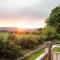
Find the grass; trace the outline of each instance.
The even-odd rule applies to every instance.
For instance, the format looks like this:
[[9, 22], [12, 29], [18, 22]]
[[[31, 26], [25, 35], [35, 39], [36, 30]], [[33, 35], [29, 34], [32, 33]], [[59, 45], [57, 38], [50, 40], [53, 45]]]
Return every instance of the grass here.
[[36, 52], [33, 54], [32, 53], [29, 57], [28, 56], [26, 60], [34, 60], [44, 52], [43, 48], [42, 50], [40, 50]]
[[7, 32], [0, 32], [0, 36], [8, 36], [9, 33]]
[[53, 51], [58, 52], [60, 52], [60, 48], [59, 47], [55, 47], [53, 50]]

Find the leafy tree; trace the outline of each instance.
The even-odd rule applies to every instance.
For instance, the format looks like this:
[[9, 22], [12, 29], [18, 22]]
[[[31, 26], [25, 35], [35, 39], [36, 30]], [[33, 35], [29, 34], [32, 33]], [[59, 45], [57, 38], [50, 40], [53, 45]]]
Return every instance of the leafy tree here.
[[43, 36], [43, 39], [46, 40], [50, 40], [50, 41], [54, 39], [55, 39], [56, 35], [56, 29], [54, 27], [48, 26], [44, 28], [42, 32]]
[[49, 18], [47, 20], [47, 24], [48, 26], [52, 26], [56, 28], [57, 33], [60, 33], [60, 5], [58, 6], [52, 10], [52, 11]]

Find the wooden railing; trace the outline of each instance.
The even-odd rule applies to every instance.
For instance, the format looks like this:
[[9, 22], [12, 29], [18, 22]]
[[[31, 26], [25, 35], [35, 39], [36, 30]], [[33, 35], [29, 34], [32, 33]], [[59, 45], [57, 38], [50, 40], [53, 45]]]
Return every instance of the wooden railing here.
[[45, 53], [41, 54], [40, 56], [35, 59], [36, 60], [51, 60], [51, 50], [52, 46], [51, 42], [45, 42], [44, 47], [45, 45]]
[[48, 60], [48, 53], [44, 53], [42, 54], [37, 58], [34, 60]]
[[39, 60], [48, 60], [48, 54], [46, 54], [42, 57], [43, 58]]

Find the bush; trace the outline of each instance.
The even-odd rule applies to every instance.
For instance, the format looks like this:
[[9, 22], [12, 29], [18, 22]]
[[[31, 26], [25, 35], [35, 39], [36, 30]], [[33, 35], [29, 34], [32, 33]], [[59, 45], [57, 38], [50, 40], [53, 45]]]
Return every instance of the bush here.
[[29, 40], [23, 40], [20, 44], [22, 48], [33, 49], [35, 47], [35, 43], [33, 41]]
[[38, 39], [37, 35], [23, 35], [25, 36], [20, 36], [20, 38], [16, 41], [18, 45], [19, 45], [23, 48], [31, 49], [36, 47], [35, 46], [38, 44]]
[[[2, 38], [4, 37], [0, 38], [0, 57], [9, 58], [17, 58], [23, 55], [21, 53], [20, 51], [20, 47], [17, 45], [10, 45], [9, 40], [5, 40]], [[12, 42], [13, 42], [13, 41], [12, 40]]]

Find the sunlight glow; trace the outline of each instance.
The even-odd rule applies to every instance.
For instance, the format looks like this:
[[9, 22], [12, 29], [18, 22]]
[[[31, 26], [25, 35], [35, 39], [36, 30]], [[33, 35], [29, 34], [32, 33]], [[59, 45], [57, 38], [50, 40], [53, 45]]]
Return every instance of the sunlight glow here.
[[0, 23], [0, 27], [13, 27], [26, 28], [43, 28], [46, 24], [44, 19], [36, 19], [28, 17], [29, 18], [23, 17], [25, 18], [15, 18], [9, 19], [11, 18], [7, 19], [1, 19]]

